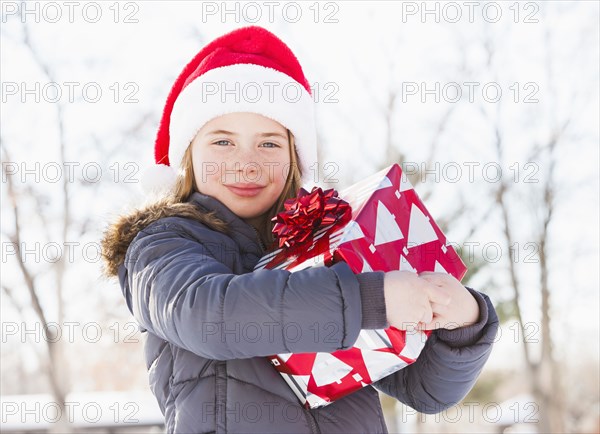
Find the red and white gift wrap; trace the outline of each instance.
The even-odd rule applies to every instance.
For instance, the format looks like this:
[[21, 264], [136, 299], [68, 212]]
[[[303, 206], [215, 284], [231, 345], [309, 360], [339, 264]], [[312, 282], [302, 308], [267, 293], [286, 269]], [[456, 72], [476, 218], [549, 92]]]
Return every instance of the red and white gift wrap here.
[[[416, 272], [431, 271], [449, 273], [461, 281], [467, 269], [421, 201], [397, 163], [339, 192], [339, 197], [348, 209], [338, 211], [345, 216], [332, 225], [331, 219], [323, 218], [329, 225], [319, 228], [306, 240], [306, 233], [297, 235], [297, 243], [285, 246], [263, 257], [254, 269], [285, 269], [293, 272], [313, 266], [329, 266], [338, 261], [345, 261], [354, 272], [405, 270]], [[430, 332], [413, 330], [404, 331], [391, 327], [384, 330], [362, 330], [353, 348], [327, 353], [289, 353], [270, 356], [270, 360], [296, 394], [303, 405], [308, 408], [322, 407], [409, 365], [415, 361], [423, 348]], [[304, 198], [299, 198], [297, 202], [310, 199], [304, 190]], [[305, 207], [311, 206], [305, 201], [301, 205]], [[285, 225], [276, 224], [280, 229]]]

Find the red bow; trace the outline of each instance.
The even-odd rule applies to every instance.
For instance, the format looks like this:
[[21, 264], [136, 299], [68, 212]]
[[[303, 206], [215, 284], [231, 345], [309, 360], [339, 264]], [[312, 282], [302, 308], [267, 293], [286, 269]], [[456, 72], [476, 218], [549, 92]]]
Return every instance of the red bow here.
[[279, 248], [285, 246], [290, 247], [296, 244], [303, 243], [312, 237], [316, 231], [327, 226], [342, 225], [350, 220], [352, 211], [349, 203], [338, 197], [336, 189], [329, 189], [324, 191], [319, 187], [313, 187], [311, 193], [301, 187], [297, 197], [285, 201], [284, 206], [285, 210], [277, 214], [272, 220], [275, 224], [272, 231], [279, 240]]

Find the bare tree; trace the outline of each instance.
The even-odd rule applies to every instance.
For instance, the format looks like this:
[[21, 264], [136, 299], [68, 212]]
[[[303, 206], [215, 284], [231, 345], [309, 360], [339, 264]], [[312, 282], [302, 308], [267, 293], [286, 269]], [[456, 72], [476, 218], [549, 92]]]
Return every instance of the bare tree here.
[[[372, 97], [367, 103], [370, 110], [380, 118], [383, 124], [384, 146], [382, 156], [373, 168], [374, 172], [395, 163], [402, 165], [409, 161], [410, 156], [401, 149], [402, 135], [397, 134], [397, 121], [399, 115], [408, 116], [399, 102], [402, 98], [398, 76], [392, 72], [399, 60], [398, 51], [402, 43], [402, 35], [398, 34], [379, 66], [388, 70], [391, 80], [384, 89], [382, 96], [378, 100], [373, 96], [378, 94], [369, 71], [365, 71], [356, 63], [354, 69]], [[431, 138], [427, 144], [427, 157], [423, 164], [405, 174], [413, 186], [418, 189], [419, 197], [425, 202], [435, 194], [436, 187], [433, 183], [425, 184], [423, 175], [431, 172], [439, 151], [439, 145], [444, 139], [458, 104], [449, 104], [438, 118], [431, 119], [427, 130], [433, 132]], [[444, 233], [448, 233], [454, 222], [458, 221], [472, 210], [472, 206], [466, 201], [461, 192], [456, 192], [456, 206], [445, 215], [436, 216], [436, 221]], [[380, 398], [389, 432], [396, 432], [402, 428], [397, 426], [398, 402], [390, 396], [380, 393]], [[481, 258], [469, 258], [464, 250], [458, 247], [457, 252], [468, 265], [469, 271], [461, 283], [466, 284], [489, 264]], [[465, 227], [465, 240], [469, 239], [495, 209], [491, 203], [480, 218]], [[345, 125], [360, 136], [360, 129], [348, 116], [338, 113]], [[416, 422], [418, 431], [425, 432], [424, 419], [418, 418]], [[458, 68], [458, 74], [467, 72], [464, 61]], [[465, 57], [464, 48], [458, 47], [463, 59]]]
[[[536, 161], [544, 167], [544, 178], [542, 184], [525, 184], [528, 189], [520, 189], [503, 178], [493, 186], [491, 194], [476, 205], [484, 208], [477, 221], [468, 228], [465, 239], [469, 239], [479, 227], [484, 226], [487, 220], [496, 213], [500, 214], [503, 251], [508, 251], [506, 276], [513, 294], [508, 303], [502, 303], [501, 319], [507, 320], [511, 316], [517, 320], [524, 357], [527, 385], [538, 407], [539, 432], [565, 432], [564, 395], [560, 367], [562, 362], [555, 350], [555, 337], [552, 332], [557, 320], [553, 317], [552, 284], [549, 265], [556, 252], [551, 251], [548, 246], [557, 230], [555, 222], [557, 203], [557, 188], [556, 167], [560, 162], [556, 151], [568, 141], [567, 133], [573, 124], [574, 112], [559, 115], [559, 98], [560, 79], [553, 75], [552, 61], [556, 61], [558, 51], [552, 41], [550, 30], [546, 29], [544, 43], [546, 57], [543, 66], [547, 74], [548, 89], [545, 95], [550, 102], [548, 108], [553, 119], [543, 119], [546, 137], [541, 144], [531, 144], [532, 151], [528, 161]], [[525, 287], [525, 270], [519, 268], [515, 248], [520, 240], [519, 220], [534, 221], [536, 227], [531, 236], [537, 249], [535, 253], [539, 278], [537, 285]], [[404, 161], [405, 156], [399, 152], [392, 133], [398, 95], [391, 86], [387, 91], [386, 103], [372, 104], [374, 110], [381, 114], [386, 129], [386, 160], [381, 162], [380, 168], [395, 162]], [[508, 130], [501, 124], [502, 102], [497, 102], [493, 113], [481, 109], [482, 116], [488, 120], [493, 134], [492, 144], [497, 160], [501, 167], [506, 158]], [[531, 330], [525, 327], [523, 299], [525, 292], [535, 290], [541, 299], [539, 314], [539, 341], [531, 342], [526, 338]], [[496, 84], [504, 70], [494, 63], [497, 57], [497, 43], [492, 39], [495, 29], [485, 28], [482, 43], [487, 63], [484, 72], [494, 77]], [[435, 132], [429, 146], [429, 155], [424, 170], [430, 168], [436, 157], [439, 141], [444, 137], [446, 126], [452, 120], [453, 106], [429, 129]], [[459, 193], [456, 210], [436, 219], [445, 232], [452, 222], [474, 209]], [[465, 283], [488, 264], [480, 260], [470, 265], [468, 278]], [[529, 193], [528, 202], [516, 204], [512, 194]], [[424, 184], [419, 194], [426, 201], [435, 191]], [[411, 181], [415, 186], [423, 179], [420, 172], [411, 177]], [[535, 208], [530, 207], [532, 195], [535, 200]], [[540, 352], [533, 351], [532, 343], [539, 347]], [[518, 210], [520, 214], [518, 220], [514, 213]], [[469, 73], [463, 64], [463, 73]], [[365, 76], [363, 82], [369, 83]]]
[[[47, 268], [26, 260], [25, 248], [27, 235], [34, 225], [41, 232], [47, 242], [51, 240], [66, 247], [73, 238], [78, 239], [89, 232], [95, 216], [90, 213], [80, 218], [75, 217], [73, 211], [75, 194], [83, 188], [90, 192], [97, 190], [100, 183], [91, 183], [80, 179], [76, 182], [68, 176], [61, 176], [57, 188], [52, 191], [52, 199], [34, 183], [23, 183], [19, 177], [7, 168], [16, 161], [12, 151], [18, 146], [2, 135], [0, 139], [5, 195], [7, 199], [6, 209], [11, 218], [10, 227], [3, 223], [2, 235], [13, 247], [20, 283], [7, 283], [3, 276], [2, 293], [25, 323], [32, 310], [42, 332], [42, 347], [27, 339], [37, 357], [59, 415], [52, 423], [51, 432], [62, 433], [72, 432], [65, 403], [72, 386], [71, 374], [73, 367], [70, 362], [74, 355], [68, 353], [64, 337], [59, 336], [67, 315], [68, 299], [65, 295], [67, 273], [75, 266], [68, 255], [63, 252], [57, 258], [48, 258]], [[11, 33], [10, 38], [24, 49], [47, 81], [53, 83], [60, 82], [50, 61], [40, 52], [32, 38], [30, 28], [18, 15], [13, 20], [22, 22], [20, 39]], [[57, 165], [62, 168], [67, 167], [69, 146], [66, 133], [68, 124], [65, 103], [58, 101], [53, 104], [57, 134]], [[111, 145], [113, 149], [105, 149], [107, 145], [90, 133], [90, 137], [98, 149], [104, 149], [102, 155], [108, 156], [123, 148], [123, 142], [132, 138], [136, 131], [144, 127], [149, 118], [148, 113], [141, 113], [139, 118], [132, 122], [130, 131], [123, 131], [123, 140]], [[52, 311], [44, 306], [43, 298], [53, 286], [55, 291], [56, 311]], [[58, 203], [58, 211], [53, 221], [47, 217], [50, 204], [55, 208]], [[22, 287], [26, 290], [29, 302], [25, 301], [20, 291]], [[128, 348], [114, 346], [116, 351], [121, 351], [126, 355]], [[53, 228], [58, 221], [58, 233], [54, 233]], [[31, 385], [23, 385], [23, 391]], [[102, 305], [97, 309], [102, 312]]]
[[[21, 251], [23, 227], [19, 205], [28, 189], [18, 192], [15, 186], [12, 174], [6, 173], [8, 195], [12, 211], [14, 224], [12, 232], [3, 234], [8, 238], [15, 248], [16, 258], [22, 277], [31, 299], [31, 305], [41, 325], [47, 348], [48, 357], [44, 369], [48, 376], [52, 394], [59, 409], [60, 414], [66, 414], [65, 400], [69, 389], [68, 366], [68, 360], [64, 354], [63, 342], [48, 325], [50, 321], [39, 298], [40, 287], [45, 285], [37, 280], [35, 273], [24, 259]], [[66, 264], [65, 255], [61, 255], [53, 264], [52, 268], [56, 291], [57, 309], [57, 324], [64, 324], [64, 307], [63, 286]], [[61, 239], [63, 247], [68, 240], [68, 234], [72, 224], [71, 214], [70, 187], [68, 177], [61, 176], [62, 204]], [[41, 71], [46, 75], [50, 82], [57, 82], [50, 67], [39, 55], [32, 43], [28, 27], [23, 24], [23, 43], [29, 50]], [[59, 167], [65, 167], [66, 157], [66, 150], [64, 120], [64, 108], [60, 102], [55, 104], [59, 139]], [[64, 433], [72, 432], [67, 420], [61, 417], [53, 426], [52, 431]], [[13, 162], [6, 144], [2, 141], [2, 147], [3, 161], [8, 162]], [[43, 205], [40, 200], [40, 196], [29, 194], [29, 198], [35, 202], [36, 208], [41, 209]]]
[[[519, 339], [522, 345], [529, 389], [539, 407], [538, 420], [540, 432], [564, 432], [565, 428], [563, 398], [563, 386], [561, 382], [560, 360], [555, 352], [555, 339], [552, 333], [552, 326], [555, 320], [552, 315], [552, 295], [549, 264], [552, 253], [547, 247], [553, 233], [552, 228], [556, 209], [557, 183], [556, 179], [557, 149], [562, 142], [566, 141], [565, 136], [573, 118], [572, 113], [564, 115], [562, 119], [557, 118], [558, 109], [557, 78], [553, 75], [552, 58], [554, 51], [550, 36], [550, 31], [546, 30], [544, 39], [546, 54], [545, 70], [547, 74], [547, 98], [550, 102], [551, 119], [549, 123], [547, 137], [545, 143], [532, 145], [528, 161], [535, 161], [545, 168], [543, 182], [540, 189], [534, 184], [529, 184], [530, 195], [539, 199], [534, 201], [536, 207], [515, 207], [515, 201], [508, 196], [517, 188], [503, 177], [497, 185], [494, 197], [501, 216], [503, 241], [505, 248], [508, 253], [508, 278], [513, 294], [511, 311], [518, 323], [520, 330]], [[530, 284], [526, 289], [523, 284], [514, 246], [519, 244], [519, 237], [513, 232], [517, 221], [512, 214], [515, 208], [519, 209], [521, 219], [529, 217], [533, 220], [536, 228], [532, 235], [536, 249], [537, 265], [539, 269], [539, 281], [537, 289], [541, 298], [539, 328], [539, 339], [527, 339], [528, 331], [525, 326], [522, 301], [524, 292], [532, 290]], [[489, 115], [485, 110], [481, 111], [491, 124], [494, 134], [494, 145], [497, 159], [501, 166], [505, 159], [506, 133], [501, 125], [500, 118], [502, 103], [498, 101], [495, 116]], [[496, 53], [495, 44], [488, 39], [484, 44], [488, 55], [488, 67], [490, 67]], [[537, 356], [531, 351], [532, 343], [540, 346], [541, 350]]]

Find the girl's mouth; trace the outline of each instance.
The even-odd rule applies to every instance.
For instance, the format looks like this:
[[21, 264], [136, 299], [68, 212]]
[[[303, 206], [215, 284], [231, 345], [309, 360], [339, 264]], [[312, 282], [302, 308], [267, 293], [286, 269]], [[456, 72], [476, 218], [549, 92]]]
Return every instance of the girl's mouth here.
[[263, 186], [249, 185], [245, 186], [239, 185], [224, 185], [235, 194], [242, 197], [250, 197], [258, 195], [264, 187]]

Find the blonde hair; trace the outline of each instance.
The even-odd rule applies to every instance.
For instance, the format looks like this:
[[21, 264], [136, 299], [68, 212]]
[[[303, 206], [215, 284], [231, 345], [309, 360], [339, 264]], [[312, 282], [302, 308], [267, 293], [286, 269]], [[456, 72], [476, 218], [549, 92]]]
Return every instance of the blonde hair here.
[[[194, 219], [219, 232], [230, 233], [231, 227], [219, 217], [216, 210], [206, 210], [194, 204], [188, 200], [193, 192], [198, 191], [195, 181], [192, 160], [191, 145], [186, 151], [181, 164], [174, 188], [167, 194], [140, 208], [120, 216], [104, 230], [101, 242], [103, 264], [103, 275], [107, 277], [117, 276], [119, 267], [123, 264], [128, 248], [133, 239], [139, 232], [152, 223], [162, 218], [175, 216]], [[301, 170], [298, 164], [298, 157], [293, 136], [288, 129], [288, 136], [290, 147], [290, 167], [284, 187], [278, 199], [267, 212], [267, 217], [264, 228], [258, 228], [261, 233], [267, 237], [268, 247], [272, 247], [274, 241], [271, 218], [284, 209], [284, 201], [296, 196], [301, 185]]]
[[[271, 219], [280, 212], [284, 210], [284, 204], [286, 200], [296, 196], [301, 186], [301, 182], [302, 172], [299, 166], [299, 160], [295, 144], [295, 138], [289, 129], [287, 131], [290, 155], [290, 168], [282, 192], [277, 200], [267, 212], [266, 227], [261, 231], [269, 237], [267, 241], [269, 245], [274, 242]], [[170, 203], [180, 203], [187, 202], [193, 192], [199, 191], [195, 179], [192, 160], [192, 147], [190, 143], [184, 154], [177, 177], [175, 185], [172, 190], [165, 199]]]

